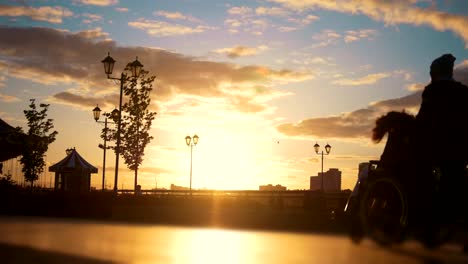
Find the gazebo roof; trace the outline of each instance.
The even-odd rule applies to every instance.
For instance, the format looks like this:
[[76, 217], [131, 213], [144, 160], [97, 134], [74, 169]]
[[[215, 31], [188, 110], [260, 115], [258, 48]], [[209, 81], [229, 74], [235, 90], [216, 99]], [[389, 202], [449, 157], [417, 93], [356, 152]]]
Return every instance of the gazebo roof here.
[[57, 163], [49, 167], [49, 172], [73, 171], [77, 170], [81, 171], [85, 171], [91, 173], [97, 173], [98, 169], [89, 163], [83, 158], [82, 158], [76, 150], [77, 149], [73, 149], [72, 152], [63, 159]]
[[0, 120], [0, 134], [8, 133], [12, 131], [13, 129], [14, 131], [14, 127], [11, 126], [1, 119]]
[[0, 161], [3, 161], [14, 158], [22, 154], [23, 143], [26, 138], [26, 135], [22, 133], [13, 127], [11, 126], [1, 119], [0, 120], [0, 149], [2, 150], [0, 153]]

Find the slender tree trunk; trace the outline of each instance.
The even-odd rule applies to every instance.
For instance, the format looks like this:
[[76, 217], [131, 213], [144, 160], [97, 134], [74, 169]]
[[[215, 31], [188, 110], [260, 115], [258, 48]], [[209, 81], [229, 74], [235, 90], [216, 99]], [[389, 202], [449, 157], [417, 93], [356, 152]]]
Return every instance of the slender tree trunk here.
[[[138, 160], [138, 156], [140, 155], [138, 145], [139, 147], [139, 123], [137, 122], [136, 140], [136, 142], [137, 150], [135, 154], [135, 160]], [[137, 188], [138, 182], [137, 178], [138, 178], [138, 162], [136, 162], [137, 165], [136, 165], [134, 173], [135, 173], [134, 184], [134, 190], [138, 189]]]
[[138, 168], [135, 168], [134, 173], [135, 177], [134, 178], [134, 190], [137, 190], [137, 187], [138, 183], [137, 185], [138, 172]]

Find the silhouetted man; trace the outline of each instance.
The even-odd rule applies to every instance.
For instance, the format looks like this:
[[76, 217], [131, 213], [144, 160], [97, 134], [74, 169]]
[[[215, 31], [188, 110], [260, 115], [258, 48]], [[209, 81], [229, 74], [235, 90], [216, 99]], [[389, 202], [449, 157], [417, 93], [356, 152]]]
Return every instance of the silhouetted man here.
[[445, 54], [431, 62], [430, 71], [431, 83], [425, 87], [422, 96], [422, 103], [419, 112], [416, 117], [418, 129], [417, 136], [420, 143], [418, 144], [420, 157], [424, 163], [439, 166], [442, 174], [440, 187], [442, 199], [442, 207], [447, 209], [444, 217], [451, 217], [447, 214], [458, 213], [454, 211], [466, 211], [466, 206], [461, 199], [464, 199], [462, 194], [464, 187], [464, 173], [468, 158], [468, 87], [453, 79], [453, 71], [454, 63], [456, 58], [450, 54]]

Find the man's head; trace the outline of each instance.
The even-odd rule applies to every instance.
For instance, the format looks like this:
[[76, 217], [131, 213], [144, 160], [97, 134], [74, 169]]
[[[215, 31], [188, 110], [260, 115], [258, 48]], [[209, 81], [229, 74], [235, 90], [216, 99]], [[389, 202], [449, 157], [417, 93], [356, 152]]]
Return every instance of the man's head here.
[[433, 61], [430, 67], [430, 72], [431, 78], [433, 81], [437, 80], [448, 79], [452, 79], [454, 63], [456, 59], [452, 54], [444, 54], [438, 58]]

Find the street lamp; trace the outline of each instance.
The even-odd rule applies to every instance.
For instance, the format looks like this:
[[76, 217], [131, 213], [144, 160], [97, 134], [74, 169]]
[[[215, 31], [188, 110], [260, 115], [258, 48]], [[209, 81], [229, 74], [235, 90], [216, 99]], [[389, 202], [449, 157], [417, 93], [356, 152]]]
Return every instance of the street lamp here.
[[[102, 149], [103, 149], [103, 160], [102, 185], [102, 189], [104, 192], [105, 188], [105, 181], [106, 161], [106, 150], [111, 148], [109, 146], [108, 148], [106, 144], [107, 142], [107, 125], [108, 123], [107, 116], [106, 116], [104, 121], [99, 121], [101, 110], [97, 105], [93, 110], [93, 116], [96, 122], [99, 123], [103, 123], [105, 127], [104, 131], [106, 133], [104, 137], [104, 144], [99, 144], [98, 147]], [[115, 108], [113, 112], [117, 110]], [[109, 122], [114, 124], [116, 124], [113, 122]]]
[[325, 154], [323, 150], [320, 152], [319, 153], [320, 146], [317, 142], [314, 146], [314, 149], [317, 155], [321, 155], [321, 191], [324, 192], [324, 176], [323, 167], [324, 159], [324, 155], [329, 155], [329, 154], [331, 150], [331, 147], [327, 142], [327, 146], [326, 144], [325, 149], [326, 153]]
[[[115, 174], [114, 185], [114, 192], [117, 193], [118, 187], [118, 178], [119, 160], [121, 135], [121, 121], [122, 103], [123, 89], [127, 76], [124, 72], [122, 72], [120, 78], [113, 77], [109, 76], [111, 75], [116, 61], [110, 56], [109, 52], [108, 55], [105, 59], [101, 61], [104, 66], [104, 70], [107, 77], [109, 79], [120, 81], [120, 92], [119, 103], [118, 114], [116, 118], [117, 124], [117, 133], [116, 150], [115, 148], [116, 156]], [[130, 67], [129, 68], [131, 73], [131, 77], [138, 78], [141, 72], [143, 65], [138, 61], [138, 57], [136, 57], [136, 60], [126, 66]]]
[[[194, 137], [186, 136], [185, 139], [187, 146], [189, 146], [191, 150], [191, 154], [190, 171], [190, 195], [192, 195], [192, 164], [193, 150], [193, 146], [197, 145], [199, 138], [197, 135], [192, 136]], [[192, 140], [193, 138], [193, 142]]]

